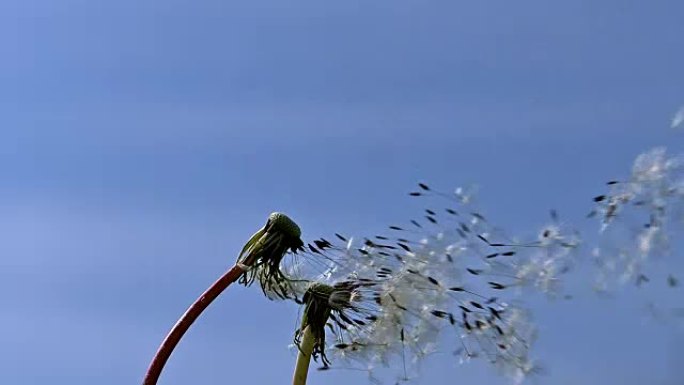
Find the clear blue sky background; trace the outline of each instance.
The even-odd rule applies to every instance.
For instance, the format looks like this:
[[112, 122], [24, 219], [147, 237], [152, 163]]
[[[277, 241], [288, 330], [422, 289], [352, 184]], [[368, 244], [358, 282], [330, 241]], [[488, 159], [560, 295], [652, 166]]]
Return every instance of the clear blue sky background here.
[[[682, 134], [667, 130], [670, 117], [684, 101], [684, 4], [680, 1], [336, 1], [59, 1], [3, 0], [0, 9], [0, 384], [138, 384], [150, 359], [167, 330], [193, 299], [233, 262], [241, 246], [272, 210], [286, 211], [299, 222], [308, 238], [332, 233], [372, 234], [413, 214], [418, 206], [405, 195], [419, 179], [446, 189], [473, 182], [481, 186], [483, 211], [516, 233], [528, 234], [545, 221], [548, 208], [557, 208], [565, 220], [590, 233], [597, 227], [582, 218], [607, 179], [625, 175], [635, 155], [657, 144], [683, 150]], [[644, 316], [642, 294], [628, 291], [613, 301], [579, 293], [573, 302], [534, 301], [541, 334], [536, 354], [548, 368], [537, 384], [679, 384], [683, 377], [682, 335]], [[283, 384], [289, 382], [294, 356], [288, 349], [298, 312], [289, 304], [267, 302], [256, 288], [234, 288], [216, 302], [189, 333], [169, 363], [160, 384]], [[484, 365], [459, 366], [447, 351], [426, 363], [422, 384], [505, 384]], [[363, 373], [312, 373], [311, 384], [365, 383]]]

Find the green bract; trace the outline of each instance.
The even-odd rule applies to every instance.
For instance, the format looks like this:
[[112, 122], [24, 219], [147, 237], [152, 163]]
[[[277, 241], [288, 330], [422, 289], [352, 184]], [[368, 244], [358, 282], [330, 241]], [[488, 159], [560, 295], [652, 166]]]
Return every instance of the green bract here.
[[313, 283], [307, 290], [303, 297], [303, 300], [305, 308], [300, 327], [295, 334], [295, 343], [299, 346], [301, 336], [305, 329], [309, 327], [313, 336], [314, 340], [312, 355], [316, 359], [320, 355], [324, 366], [328, 366], [329, 362], [326, 357], [325, 352], [325, 327], [333, 309], [330, 301], [332, 296], [336, 289], [332, 286], [320, 283]]
[[238, 282], [249, 287], [257, 278], [264, 292], [269, 297], [274, 296], [278, 298], [293, 298], [290, 288], [289, 279], [283, 275], [280, 269], [281, 262], [287, 252], [295, 253], [302, 249], [301, 231], [298, 225], [286, 215], [278, 212], [270, 214], [265, 226], [256, 232], [245, 245], [241, 251], [237, 261], [246, 271]]

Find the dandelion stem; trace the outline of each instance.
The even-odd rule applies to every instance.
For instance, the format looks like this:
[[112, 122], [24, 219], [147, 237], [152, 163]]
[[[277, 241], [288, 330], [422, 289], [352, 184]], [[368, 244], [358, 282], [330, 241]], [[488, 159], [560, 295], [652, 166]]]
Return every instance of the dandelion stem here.
[[293, 377], [293, 385], [306, 385], [308, 372], [314, 345], [315, 338], [310, 326], [306, 326], [304, 330], [303, 335], [299, 344], [299, 351]]
[[143, 385], [156, 385], [165, 364], [175, 348], [185, 333], [200, 315], [228, 286], [239, 278], [245, 272], [239, 265], [235, 265], [209, 287], [186, 311], [180, 318], [167, 335], [152, 360], [144, 378]]

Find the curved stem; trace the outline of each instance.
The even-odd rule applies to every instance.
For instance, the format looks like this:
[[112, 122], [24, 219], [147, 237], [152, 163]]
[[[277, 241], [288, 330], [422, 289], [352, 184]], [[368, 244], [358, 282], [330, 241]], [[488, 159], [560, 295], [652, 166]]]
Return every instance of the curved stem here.
[[143, 385], [156, 385], [165, 364], [175, 348], [185, 333], [206, 308], [232, 283], [238, 279], [245, 271], [237, 265], [235, 265], [215, 282], [191, 305], [172, 328], [160, 346], [152, 360], [144, 378]]
[[314, 345], [314, 336], [309, 325], [304, 330], [302, 338], [299, 344], [299, 351], [296, 363], [295, 370], [293, 377], [293, 385], [306, 385], [308, 372]]

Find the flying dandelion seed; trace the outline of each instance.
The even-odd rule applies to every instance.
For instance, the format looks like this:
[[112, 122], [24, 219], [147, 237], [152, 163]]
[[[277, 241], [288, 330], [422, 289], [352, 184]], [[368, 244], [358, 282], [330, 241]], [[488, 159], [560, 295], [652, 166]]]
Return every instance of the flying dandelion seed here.
[[598, 270], [597, 287], [607, 289], [615, 285], [630, 282], [640, 287], [650, 281], [645, 271], [649, 261], [656, 257], [662, 257], [668, 254], [670, 242], [676, 228], [681, 225], [684, 218], [684, 157], [669, 155], [664, 148], [655, 148], [639, 155], [635, 160], [630, 177], [624, 181], [611, 181], [607, 183], [609, 192], [593, 199], [597, 207], [593, 210], [601, 220], [599, 245], [593, 251]]
[[[537, 237], [526, 241], [512, 239], [486, 219], [479, 210], [471, 206], [472, 198], [462, 199], [463, 189], [457, 189], [455, 197], [432, 189], [422, 191], [421, 197], [432, 195], [447, 199], [450, 204], [457, 204], [457, 208], [446, 208], [447, 217], [435, 216], [436, 222], [440, 224], [433, 232], [413, 241], [412, 253], [416, 261], [425, 260], [430, 262], [406, 268], [413, 276], [412, 288], [423, 292], [432, 291], [431, 301], [424, 301], [423, 312], [440, 321], [440, 330], [454, 330], [460, 341], [456, 351], [463, 363], [475, 358], [486, 359], [503, 373], [512, 377], [535, 373], [537, 367], [528, 355], [536, 334], [527, 312], [503, 300], [504, 297], [515, 298], [512, 288], [529, 287], [551, 295], [558, 294], [562, 274], [567, 274], [574, 262], [574, 255], [580, 241], [579, 234], [562, 224], [556, 211], [551, 212], [551, 221], [539, 231]], [[456, 212], [469, 213], [467, 219], [449, 214]]]
[[684, 124], [684, 106], [682, 106], [675, 114], [671, 122], [671, 128], [677, 128], [682, 125], [683, 122]]
[[[609, 292], [628, 284], [634, 285], [646, 293], [652, 293], [660, 287], [677, 291], [678, 282], [674, 270], [679, 265], [670, 259], [677, 256], [671, 249], [678, 241], [684, 221], [684, 157], [671, 155], [663, 148], [654, 148], [637, 156], [632, 167], [631, 174], [623, 180], [613, 180], [607, 183], [608, 191], [594, 200], [596, 206], [593, 211], [601, 222], [598, 241], [592, 252], [597, 269], [594, 287], [601, 292]], [[681, 303], [662, 303], [667, 301], [663, 296], [656, 294], [656, 298], [649, 301], [647, 311], [654, 319], [673, 325], [681, 324], [681, 318], [675, 317], [676, 309], [681, 307]], [[661, 276], [656, 262], [670, 261], [665, 277]], [[676, 116], [673, 126], [681, 123]]]
[[547, 294], [556, 295], [560, 290], [560, 276], [567, 273], [574, 264], [576, 250], [580, 243], [579, 233], [560, 222], [558, 213], [554, 209], [550, 213], [550, 222], [539, 230], [536, 237], [531, 237], [527, 240], [519, 240], [506, 235], [502, 229], [487, 221], [480, 211], [461, 200], [457, 193], [456, 199], [443, 193], [435, 192], [436, 196], [446, 197], [449, 202], [460, 204], [459, 211], [469, 213], [470, 219], [465, 223], [460, 220], [455, 223], [447, 218], [444, 225], [437, 232], [422, 239], [421, 243], [432, 248], [431, 252], [435, 254], [434, 248], [444, 248], [437, 252], [447, 256], [451, 261], [469, 256], [470, 266], [464, 266], [459, 273], [483, 278], [490, 277], [489, 286], [498, 290], [511, 287], [532, 287]]
[[457, 194], [446, 194], [420, 183], [419, 190], [409, 195], [416, 197], [436, 197], [449, 206], [441, 209], [436, 203], [423, 211], [423, 218], [409, 220], [404, 224], [390, 226], [391, 235], [379, 235], [357, 241], [337, 234], [342, 245], [327, 242], [324, 251], [309, 244], [301, 254], [317, 254], [317, 272], [307, 263], [293, 269], [293, 276], [315, 277], [302, 296], [305, 300], [304, 321], [295, 335], [300, 336], [312, 319], [326, 319], [316, 327], [316, 358], [321, 358], [325, 371], [334, 366], [369, 371], [371, 378], [377, 378], [372, 368], [386, 366], [402, 368], [401, 381], [413, 378], [423, 359], [433, 353], [445, 349], [456, 353], [462, 363], [476, 358], [486, 360], [504, 374], [516, 378], [537, 371], [529, 353], [535, 338], [535, 329], [527, 311], [511, 304], [520, 288], [528, 287], [550, 294], [558, 292], [560, 277], [569, 270], [580, 237], [560, 223], [556, 212], [552, 212], [551, 221], [526, 243], [512, 239], [490, 223], [482, 213], [471, 205], [472, 195], [466, 201]]

